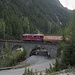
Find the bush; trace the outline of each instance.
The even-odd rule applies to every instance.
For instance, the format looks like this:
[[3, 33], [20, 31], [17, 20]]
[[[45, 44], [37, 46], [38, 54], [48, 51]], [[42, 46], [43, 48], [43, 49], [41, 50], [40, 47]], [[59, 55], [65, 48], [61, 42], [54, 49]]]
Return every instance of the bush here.
[[[16, 50], [10, 53], [8, 52], [7, 54], [3, 55], [0, 61], [1, 63], [0, 62], [0, 67], [7, 67], [16, 65], [17, 63], [22, 61], [26, 59], [25, 55], [26, 57], [26, 49], [22, 50], [24, 51], [16, 51]], [[9, 61], [8, 62], [8, 60], [9, 60]]]
[[35, 73], [31, 70], [33, 69], [29, 70], [29, 67], [27, 70], [25, 67], [25, 71], [23, 75], [35, 75]]

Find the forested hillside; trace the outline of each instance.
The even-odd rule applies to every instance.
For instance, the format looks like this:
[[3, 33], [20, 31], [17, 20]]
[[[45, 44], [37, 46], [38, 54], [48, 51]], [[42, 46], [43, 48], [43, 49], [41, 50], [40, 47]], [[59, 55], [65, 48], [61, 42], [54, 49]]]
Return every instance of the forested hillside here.
[[52, 34], [61, 33], [60, 30], [61, 32], [61, 27], [65, 28], [63, 27], [66, 26], [69, 21], [70, 15], [70, 10], [67, 9], [62, 6], [58, 0], [0, 0], [0, 39], [21, 39], [23, 33], [38, 33], [38, 31], [45, 34]]

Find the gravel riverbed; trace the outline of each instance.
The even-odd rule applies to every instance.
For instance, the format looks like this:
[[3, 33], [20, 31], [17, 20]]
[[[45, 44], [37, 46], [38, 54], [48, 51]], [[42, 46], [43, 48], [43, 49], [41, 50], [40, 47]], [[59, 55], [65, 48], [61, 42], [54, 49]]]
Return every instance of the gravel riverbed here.
[[[32, 56], [28, 58], [25, 62], [26, 63], [31, 65], [26, 68], [33, 69], [33, 72], [37, 71], [35, 70], [39, 71], [43, 71], [47, 68], [49, 68], [49, 65], [53, 63], [55, 63], [55, 59], [48, 59], [47, 57], [43, 56]], [[21, 69], [16, 69], [6, 70], [0, 71], [0, 75], [23, 75], [25, 68], [19, 68]], [[23, 63], [24, 65], [24, 62]], [[22, 64], [22, 63], [21, 62], [21, 64]]]
[[[25, 61], [20, 64], [25, 64], [26, 63], [31, 65], [26, 68], [28, 68], [33, 70], [34, 73], [37, 69], [38, 72], [42, 71], [43, 75], [45, 75], [45, 69], [50, 67], [49, 66], [51, 63], [51, 65], [55, 63], [55, 59], [48, 59], [47, 57], [43, 56], [32, 56], [30, 57]], [[0, 75], [23, 75], [23, 74], [25, 70], [25, 68], [19, 68], [21, 69], [16, 69], [4, 70], [0, 71]], [[54, 74], [55, 75], [75, 75], [75, 69], [69, 71], [68, 69], [68, 71], [66, 70], [61, 71]]]

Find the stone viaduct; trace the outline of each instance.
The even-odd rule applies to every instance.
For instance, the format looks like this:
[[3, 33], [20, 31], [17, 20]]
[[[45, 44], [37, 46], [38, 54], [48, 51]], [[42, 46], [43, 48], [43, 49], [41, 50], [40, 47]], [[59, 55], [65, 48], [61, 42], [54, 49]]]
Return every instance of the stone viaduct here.
[[29, 42], [26, 41], [18, 40], [0, 40], [0, 52], [2, 50], [5, 44], [5, 42], [7, 42], [10, 50], [14, 50], [12, 49], [15, 48], [17, 46], [24, 48], [28, 49], [27, 50], [27, 57], [29, 57], [31, 51], [34, 49], [39, 47], [47, 50], [48, 52], [48, 56], [49, 54], [52, 58], [56, 57], [57, 53], [58, 45], [58, 43], [53, 43], [39, 42], [35, 42], [29, 41], [31, 42], [27, 41]]

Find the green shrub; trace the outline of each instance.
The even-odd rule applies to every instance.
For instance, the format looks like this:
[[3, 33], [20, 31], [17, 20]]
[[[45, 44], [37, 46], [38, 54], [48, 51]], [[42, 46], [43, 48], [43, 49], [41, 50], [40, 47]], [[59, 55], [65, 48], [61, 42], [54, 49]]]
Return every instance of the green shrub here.
[[35, 73], [31, 70], [33, 69], [29, 70], [29, 67], [27, 70], [25, 67], [25, 71], [23, 75], [35, 75]]
[[[26, 49], [22, 50], [24, 51], [16, 51], [16, 50], [11, 52], [11, 53], [4, 50], [3, 49], [4, 52], [2, 53], [7, 53], [1, 57], [3, 58], [0, 58], [0, 63], [1, 61], [0, 66], [0, 67], [4, 67], [13, 66], [17, 64], [17, 63], [22, 61], [26, 59], [25, 55], [26, 57]], [[9, 61], [8, 62], [8, 60], [9, 60]]]

